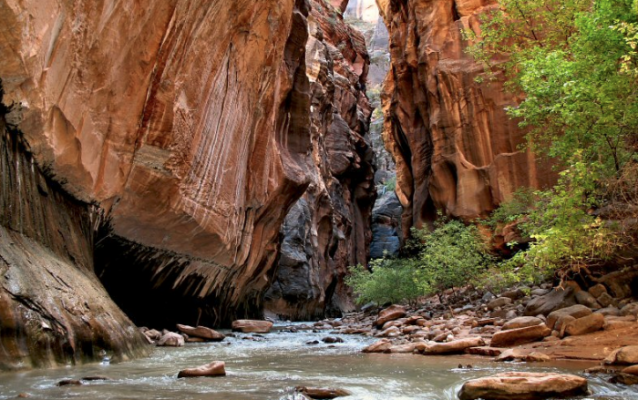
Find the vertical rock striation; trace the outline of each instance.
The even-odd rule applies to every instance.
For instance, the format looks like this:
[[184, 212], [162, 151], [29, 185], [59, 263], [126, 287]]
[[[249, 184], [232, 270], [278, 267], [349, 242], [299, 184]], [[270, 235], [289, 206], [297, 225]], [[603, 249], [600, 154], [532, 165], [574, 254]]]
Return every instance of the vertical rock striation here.
[[[23, 151], [15, 153], [16, 139], [2, 140], [2, 273], [9, 277], [0, 300], [6, 307], [0, 320], [0, 332], [5, 348], [20, 346], [13, 354], [40, 356], [30, 343], [52, 350], [43, 357], [59, 362], [94, 355], [98, 347], [125, 357], [135, 355], [139, 337], [124, 314], [111, 302], [94, 274], [98, 273], [112, 298], [136, 323], [171, 328], [175, 322], [216, 324], [259, 311], [258, 300], [268, 284], [278, 252], [280, 227], [290, 207], [316, 178], [317, 168], [311, 157], [311, 89], [306, 69], [307, 19], [309, 11], [307, 0], [230, 1], [210, 0], [132, 1], [0, 0], [0, 78], [4, 79], [5, 104], [16, 102], [11, 122]], [[342, 129], [362, 135], [366, 118], [354, 104], [361, 100], [349, 90], [334, 90], [341, 119], [335, 124], [324, 121], [321, 126], [333, 130], [324, 146], [330, 148], [334, 173], [343, 178], [343, 198], [359, 202], [340, 211], [342, 218], [364, 218], [369, 198], [356, 182], [365, 180], [349, 166], [365, 146], [361, 137], [353, 134], [344, 148]], [[366, 61], [353, 45], [345, 53], [361, 85]], [[346, 241], [357, 242], [356, 257], [365, 257], [364, 223]], [[51, 300], [59, 292], [69, 292], [67, 300]], [[354, 81], [344, 71], [342, 89]], [[33, 311], [43, 318], [28, 319]]]
[[375, 195], [374, 184], [373, 152], [365, 137], [369, 130], [371, 107], [364, 92], [369, 65], [369, 59], [363, 36], [357, 31], [344, 23], [341, 14], [325, 0], [313, 0], [309, 23], [310, 37], [306, 46], [306, 63], [311, 92], [311, 129], [312, 157], [314, 161], [309, 188], [288, 214], [282, 228], [283, 240], [276, 278], [265, 296], [265, 306], [268, 311], [287, 318], [306, 319], [327, 315], [336, 315], [353, 308], [343, 280], [348, 266], [367, 262], [371, 237], [371, 213]]
[[466, 45], [460, 31], [467, 28], [479, 31], [481, 14], [496, 5], [494, 1], [440, 0], [376, 0], [390, 34], [391, 69], [384, 84], [384, 135], [386, 146], [396, 160], [397, 174], [397, 194], [405, 210], [403, 216], [403, 230], [407, 234], [411, 226], [419, 226], [436, 218], [436, 209], [449, 215], [469, 219], [488, 213], [520, 186], [541, 187], [551, 184], [554, 179], [547, 161], [539, 160], [530, 151], [520, 151], [519, 147], [525, 140], [523, 131], [506, 114], [504, 107], [517, 104], [517, 97], [503, 90], [502, 77], [496, 82], [477, 83], [474, 79], [482, 73], [482, 68], [463, 52]]
[[8, 121], [17, 118], [1, 103], [2, 94], [0, 89], [0, 251], [0, 370], [34, 367], [47, 367], [71, 362], [76, 363], [95, 359], [107, 354], [115, 360], [123, 360], [146, 354], [148, 344], [133, 324], [109, 297], [106, 291], [93, 272], [93, 237], [95, 228], [103, 216], [96, 206], [79, 201], [65, 193], [40, 170], [20, 135]]

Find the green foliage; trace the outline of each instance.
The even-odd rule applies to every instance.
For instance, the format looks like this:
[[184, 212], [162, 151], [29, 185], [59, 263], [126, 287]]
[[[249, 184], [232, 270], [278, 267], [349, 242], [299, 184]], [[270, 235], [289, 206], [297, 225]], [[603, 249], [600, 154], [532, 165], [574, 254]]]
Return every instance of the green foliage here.
[[485, 222], [490, 228], [494, 229], [499, 225], [512, 223], [520, 219], [531, 211], [534, 205], [535, 196], [534, 191], [526, 187], [522, 187], [513, 193], [511, 199], [502, 203]]
[[397, 180], [396, 176], [394, 176], [392, 177], [384, 183], [384, 187], [386, 191], [387, 192], [391, 191], [395, 191], [396, 189]]
[[389, 302], [394, 303], [398, 303], [404, 301], [413, 302], [419, 297], [425, 294], [414, 278], [414, 274], [416, 267], [413, 260], [385, 259], [372, 260], [370, 264], [371, 272], [360, 264], [349, 269], [350, 275], [346, 277], [345, 283], [351, 287], [357, 296], [356, 303], [363, 304], [373, 301], [382, 304]]
[[486, 245], [477, 229], [474, 225], [466, 226], [461, 222], [444, 220], [436, 224], [434, 230], [413, 230], [414, 238], [407, 247], [415, 256], [403, 258], [385, 258], [371, 261], [371, 273], [362, 266], [351, 267], [350, 276], [346, 278], [346, 283], [353, 288], [359, 303], [374, 301], [378, 303], [406, 301], [413, 302], [421, 296], [429, 295], [437, 291], [466, 285], [481, 275], [485, 268], [493, 262], [492, 257], [488, 255]]
[[[470, 30], [464, 31], [464, 35], [471, 43], [467, 51], [485, 66], [485, 77], [492, 79], [505, 75], [508, 89], [523, 95], [520, 105], [507, 109], [509, 115], [519, 121], [520, 126], [528, 131], [528, 145], [536, 154], [550, 157], [561, 172], [557, 185], [549, 190], [535, 192], [533, 206], [522, 214], [518, 204], [506, 203], [491, 216], [490, 224], [520, 220], [523, 234], [533, 239], [528, 249], [501, 265], [498, 275], [491, 271], [484, 281], [497, 284], [519, 280], [533, 281], [557, 272], [562, 275], [604, 263], [625, 243], [622, 234], [613, 223], [593, 216], [592, 210], [606, 206], [619, 199], [627, 204], [627, 198], [636, 199], [630, 182], [636, 171], [638, 143], [638, 19], [636, 4], [630, 0], [499, 0], [499, 6], [483, 19], [480, 36]], [[611, 188], [619, 188], [620, 196]]]

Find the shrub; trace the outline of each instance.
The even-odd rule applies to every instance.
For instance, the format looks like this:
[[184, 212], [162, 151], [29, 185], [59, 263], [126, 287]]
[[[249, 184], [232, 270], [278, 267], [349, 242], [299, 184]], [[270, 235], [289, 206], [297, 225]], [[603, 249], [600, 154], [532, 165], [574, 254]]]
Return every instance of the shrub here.
[[487, 252], [487, 247], [475, 225], [466, 226], [461, 221], [449, 221], [445, 219], [435, 225], [435, 230], [413, 230], [413, 238], [407, 247], [414, 255], [410, 257], [396, 258], [385, 258], [372, 261], [370, 265], [371, 272], [359, 265], [350, 269], [350, 276], [346, 278], [346, 284], [353, 288], [358, 304], [373, 301], [378, 303], [407, 301], [414, 302], [421, 296], [430, 295], [436, 291], [468, 285], [477, 279], [493, 259]]

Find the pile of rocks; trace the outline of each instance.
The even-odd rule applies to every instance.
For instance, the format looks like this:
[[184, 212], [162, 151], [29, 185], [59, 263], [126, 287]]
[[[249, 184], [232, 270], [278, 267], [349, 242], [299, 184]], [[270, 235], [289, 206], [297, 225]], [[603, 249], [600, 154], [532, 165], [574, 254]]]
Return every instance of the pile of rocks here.
[[[214, 342], [223, 341], [226, 336], [216, 330], [203, 326], [192, 327], [187, 325], [177, 324], [177, 332], [172, 332], [165, 329], [161, 331], [144, 327], [140, 328], [141, 332], [145, 335], [150, 344], [155, 344], [156, 346], [179, 347], [184, 346], [185, 343]], [[273, 325], [271, 321], [253, 320], [237, 320], [232, 323], [232, 330], [245, 333], [269, 333]]]
[[[363, 334], [381, 339], [366, 348], [365, 352], [439, 354], [467, 353], [498, 357], [507, 349], [541, 341], [543, 345], [553, 342], [556, 346], [569, 338], [630, 327], [638, 327], [636, 320], [638, 305], [629, 286], [630, 282], [624, 282], [619, 275], [600, 278], [603, 283], [597, 283], [588, 288], [583, 288], [575, 282], [568, 282], [557, 288], [545, 284], [531, 288], [521, 287], [506, 291], [497, 296], [490, 293], [481, 294], [469, 289], [448, 293], [428, 299], [424, 308], [412, 309], [396, 304], [381, 310], [369, 305], [359, 313], [351, 314], [340, 320], [324, 320], [315, 324], [312, 329], [330, 329], [332, 334]], [[521, 348], [505, 353], [499, 360], [545, 361], [554, 357], [532, 348]]]

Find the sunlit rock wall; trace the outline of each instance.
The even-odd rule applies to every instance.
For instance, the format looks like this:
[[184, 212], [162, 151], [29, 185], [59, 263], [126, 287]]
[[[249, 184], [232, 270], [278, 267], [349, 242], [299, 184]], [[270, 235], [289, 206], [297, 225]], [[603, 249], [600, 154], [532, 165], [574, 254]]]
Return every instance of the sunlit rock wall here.
[[376, 0], [390, 34], [391, 69], [385, 82], [383, 98], [384, 116], [384, 135], [386, 146], [396, 160], [397, 174], [397, 194], [405, 210], [403, 216], [403, 228], [406, 235], [411, 226], [419, 226], [434, 219], [438, 209], [451, 216], [471, 219], [488, 213], [520, 186], [541, 187], [549, 185], [554, 179], [547, 160], [540, 159], [528, 151], [520, 151], [519, 146], [525, 142], [524, 133], [506, 114], [505, 107], [517, 104], [518, 98], [503, 89], [502, 76], [495, 82], [476, 83], [475, 78], [482, 73], [482, 67], [474, 62], [464, 51], [467, 45], [460, 32], [467, 28], [480, 32], [480, 16], [497, 5], [492, 0]]

